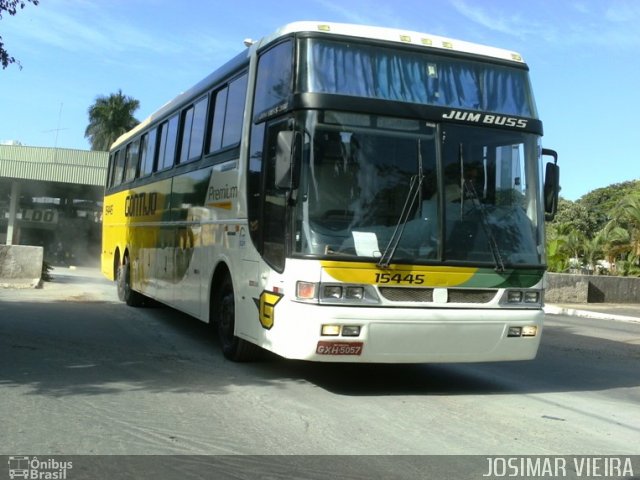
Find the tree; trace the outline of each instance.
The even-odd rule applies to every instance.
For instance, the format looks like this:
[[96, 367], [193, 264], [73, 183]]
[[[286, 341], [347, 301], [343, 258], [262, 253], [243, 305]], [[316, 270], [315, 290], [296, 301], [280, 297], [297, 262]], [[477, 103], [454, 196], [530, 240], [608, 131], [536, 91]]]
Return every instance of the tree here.
[[629, 252], [626, 257], [618, 261], [617, 266], [617, 271], [619, 275], [626, 276], [640, 276], [640, 256], [634, 254]]
[[561, 197], [558, 203], [558, 211], [553, 221], [547, 225], [552, 230], [562, 227], [570, 227], [570, 230], [579, 232], [583, 235], [588, 237], [595, 231], [600, 230], [595, 217], [590, 210], [583, 205], [580, 200], [575, 202], [567, 200]]
[[606, 187], [596, 189], [582, 196], [576, 203], [580, 204], [588, 213], [592, 223], [589, 227], [590, 232], [595, 232], [603, 229], [611, 217], [611, 212], [616, 205], [623, 199], [633, 195], [640, 190], [640, 180], [634, 180], [620, 183], [612, 184]]
[[[0, 0], [0, 19], [2, 19], [2, 13], [6, 12], [10, 15], [15, 15], [19, 9], [23, 9], [28, 1], [29, 2], [35, 5], [39, 5], [39, 0], [17, 0]], [[19, 62], [5, 50], [4, 44], [2, 40], [2, 36], [0, 36], [0, 63], [5, 70], [10, 64], [16, 63], [21, 69], [21, 66]]]
[[85, 132], [85, 137], [88, 138], [91, 145], [91, 149], [104, 151], [108, 150], [113, 142], [120, 136], [136, 126], [139, 122], [133, 115], [139, 107], [139, 101], [131, 97], [124, 95], [120, 89], [117, 93], [106, 96], [97, 96], [94, 104], [88, 108], [89, 122]]
[[547, 242], [547, 258], [548, 270], [551, 272], [562, 273], [569, 269], [569, 259], [570, 255], [565, 247], [565, 240], [562, 235]]
[[640, 265], [639, 261], [640, 255], [640, 191], [626, 197], [619, 201], [617, 205], [612, 209], [611, 214], [612, 218], [611, 223], [627, 232], [628, 236], [628, 241], [620, 246], [620, 253], [626, 253], [626, 258], [622, 259], [628, 264], [623, 275], [636, 274]]
[[612, 221], [599, 233], [603, 247], [604, 259], [609, 263], [611, 271], [615, 273], [616, 269], [616, 259], [625, 253], [630, 240], [629, 232]]
[[596, 269], [598, 261], [605, 258], [610, 265], [611, 273], [625, 275], [635, 275], [640, 268], [640, 179], [611, 185], [589, 192], [574, 203], [560, 197], [557, 214], [554, 220], [546, 224], [548, 266], [550, 271], [563, 271], [576, 264], [574, 258], [589, 269]]
[[583, 263], [589, 272], [598, 273], [598, 262], [604, 258], [604, 240], [603, 235], [600, 233], [589, 239], [585, 239], [583, 243]]

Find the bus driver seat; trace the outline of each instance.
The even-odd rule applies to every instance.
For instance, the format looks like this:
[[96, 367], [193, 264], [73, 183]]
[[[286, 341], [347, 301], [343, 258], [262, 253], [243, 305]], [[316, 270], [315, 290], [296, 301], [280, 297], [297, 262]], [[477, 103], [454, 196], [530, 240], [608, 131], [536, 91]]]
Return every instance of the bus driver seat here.
[[351, 174], [348, 170], [348, 161], [345, 148], [339, 133], [328, 133], [323, 135], [321, 143], [318, 147], [315, 160], [315, 178], [318, 187], [316, 190], [318, 194], [315, 211], [321, 216], [333, 211], [345, 212], [349, 210], [353, 187]]

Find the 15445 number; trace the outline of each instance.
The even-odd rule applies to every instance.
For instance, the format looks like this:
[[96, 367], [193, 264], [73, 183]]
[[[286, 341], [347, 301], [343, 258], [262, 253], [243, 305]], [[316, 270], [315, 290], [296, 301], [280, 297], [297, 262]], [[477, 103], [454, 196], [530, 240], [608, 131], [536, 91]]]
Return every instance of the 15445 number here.
[[422, 285], [425, 281], [425, 274], [419, 274], [405, 273], [407, 274], [397, 273], [394, 274], [390, 273], [375, 273], [375, 282], [378, 284], [391, 284], [389, 283], [401, 284]]

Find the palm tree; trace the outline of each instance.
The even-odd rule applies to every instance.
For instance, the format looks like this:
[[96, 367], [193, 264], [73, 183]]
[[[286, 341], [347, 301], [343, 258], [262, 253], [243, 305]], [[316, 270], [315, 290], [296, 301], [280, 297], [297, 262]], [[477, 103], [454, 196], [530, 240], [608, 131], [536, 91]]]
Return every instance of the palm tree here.
[[571, 252], [571, 257], [577, 261], [581, 258], [584, 251], [584, 247], [587, 240], [586, 236], [581, 232], [576, 230], [572, 230], [566, 237], [566, 247], [569, 252]]
[[617, 266], [618, 264], [617, 273], [622, 276], [640, 276], [640, 257], [636, 255], [631, 252], [629, 252], [626, 257], [618, 260]]
[[618, 260], [617, 264], [621, 267], [618, 273], [624, 275], [634, 274], [638, 271], [640, 254], [640, 194], [635, 194], [623, 198], [611, 211], [611, 219], [609, 223], [605, 228], [609, 238], [608, 245], [608, 256], [612, 257]]
[[611, 271], [615, 274], [616, 268], [616, 259], [627, 251], [630, 239], [629, 232], [625, 229], [616, 225], [615, 222], [611, 222], [598, 234], [601, 238], [605, 260], [609, 263]]
[[583, 252], [583, 262], [589, 273], [598, 273], [598, 262], [604, 258], [604, 237], [601, 231], [591, 239], [585, 238], [582, 248]]
[[620, 226], [626, 228], [629, 233], [630, 238], [629, 245], [629, 249], [633, 255], [640, 255], [640, 193], [628, 196], [620, 201], [612, 211], [613, 220]]
[[565, 247], [566, 243], [565, 237], [560, 236], [548, 241], [547, 246], [547, 265], [550, 272], [562, 273], [569, 269], [569, 259], [570, 255]]
[[89, 122], [85, 132], [85, 137], [89, 139], [92, 150], [100, 150], [104, 151], [108, 150], [113, 142], [120, 136], [136, 126], [139, 122], [133, 115], [135, 111], [139, 108], [139, 101], [131, 97], [123, 95], [122, 91], [118, 89], [118, 93], [112, 94], [108, 96], [97, 96], [94, 104], [88, 108]]

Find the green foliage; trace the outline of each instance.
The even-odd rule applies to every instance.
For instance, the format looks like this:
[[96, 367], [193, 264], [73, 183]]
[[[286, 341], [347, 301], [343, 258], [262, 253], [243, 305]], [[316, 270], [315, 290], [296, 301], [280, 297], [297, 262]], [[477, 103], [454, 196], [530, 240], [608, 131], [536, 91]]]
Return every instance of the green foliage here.
[[627, 249], [631, 254], [636, 256], [640, 255], [640, 192], [629, 195], [620, 200], [611, 212], [612, 219], [611, 222], [614, 225], [627, 231], [628, 235]]
[[604, 259], [603, 240], [602, 236], [598, 235], [590, 239], [585, 238], [582, 246], [583, 260], [583, 266], [590, 272], [596, 272], [598, 267], [598, 262]]
[[41, 277], [42, 281], [43, 281], [47, 282], [52, 280], [53, 278], [50, 273], [53, 268], [48, 262], [44, 261], [43, 261]]
[[[37, 6], [39, 4], [39, 0], [17, 0], [0, 0], [0, 19], [2, 19], [2, 13], [5, 12], [12, 16], [18, 12], [18, 9], [23, 9], [26, 5], [27, 1]], [[20, 63], [6, 51], [2, 38], [0, 35], [0, 63], [5, 70], [10, 64], [16, 63], [21, 68]]]
[[622, 276], [640, 276], [640, 257], [632, 253], [628, 253], [627, 256], [617, 261], [617, 273]]
[[117, 93], [106, 96], [97, 96], [94, 104], [89, 107], [88, 111], [89, 119], [89, 123], [85, 131], [85, 137], [89, 139], [92, 150], [107, 151], [115, 140], [120, 136], [136, 126], [139, 122], [133, 115], [139, 107], [139, 101], [131, 97], [124, 95], [120, 89]]
[[586, 209], [594, 223], [594, 231], [598, 231], [602, 229], [610, 219], [611, 212], [618, 203], [625, 198], [640, 191], [640, 180], [614, 184], [594, 190], [586, 194], [577, 201]]
[[562, 273], [569, 269], [569, 256], [568, 252], [565, 248], [565, 242], [563, 238], [555, 238], [552, 240], [547, 242], [547, 260], [548, 270], [552, 272]]
[[[579, 266], [596, 273], [599, 260], [606, 260], [611, 266], [610, 273], [621, 275], [640, 275], [640, 179], [613, 185], [590, 192], [575, 202], [560, 199], [556, 218], [547, 224], [547, 247], [548, 267], [550, 271], [559, 272], [565, 271], [574, 266]], [[578, 259], [578, 265], [573, 265], [570, 259]]]
[[551, 225], [557, 227], [559, 226], [570, 231], [575, 231], [587, 236], [592, 232], [602, 227], [598, 225], [598, 220], [587, 207], [578, 202], [572, 202], [562, 198], [558, 202], [558, 210], [555, 218]]

